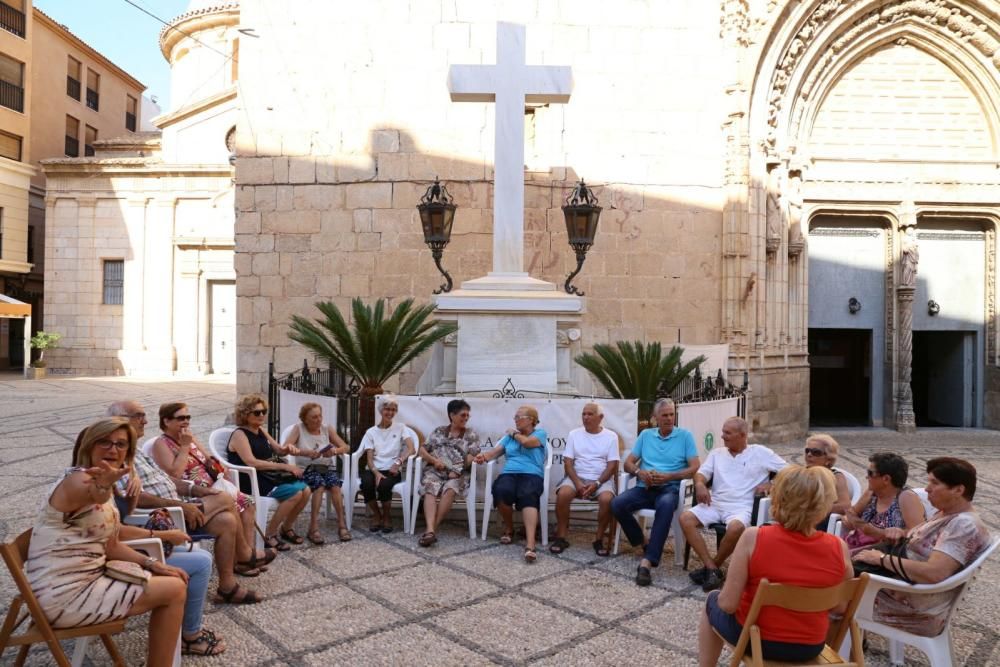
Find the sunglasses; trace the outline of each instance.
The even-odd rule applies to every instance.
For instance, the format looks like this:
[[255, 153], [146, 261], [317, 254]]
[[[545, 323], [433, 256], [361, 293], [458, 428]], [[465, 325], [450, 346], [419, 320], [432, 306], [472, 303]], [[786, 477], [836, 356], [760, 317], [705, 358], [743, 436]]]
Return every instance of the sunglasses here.
[[810, 455], [815, 457], [824, 456], [825, 452], [823, 449], [806, 447], [803, 452], [807, 455]]
[[192, 417], [191, 415], [181, 415], [177, 416], [171, 417], [172, 420], [183, 421], [191, 421]]
[[269, 413], [267, 409], [259, 409], [257, 410], [252, 410], [248, 413], [250, 414], [259, 417], [265, 416]]
[[102, 439], [95, 442], [94, 446], [100, 448], [105, 449], [116, 448], [120, 451], [126, 451], [129, 447], [129, 440], [123, 440], [115, 441]]

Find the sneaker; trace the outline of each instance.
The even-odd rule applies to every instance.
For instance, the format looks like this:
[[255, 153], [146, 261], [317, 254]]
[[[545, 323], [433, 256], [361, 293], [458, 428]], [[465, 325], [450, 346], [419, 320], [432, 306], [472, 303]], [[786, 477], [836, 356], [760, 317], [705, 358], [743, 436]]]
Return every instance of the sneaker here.
[[702, 590], [705, 592], [709, 592], [721, 588], [724, 580], [724, 576], [721, 570], [717, 569], [707, 571], [704, 581], [702, 585]]
[[651, 585], [652, 581], [650, 568], [639, 565], [637, 569], [637, 573], [635, 581], [638, 586], [645, 587]]
[[703, 585], [709, 570], [705, 567], [701, 567], [690, 572], [689, 577], [692, 582], [698, 585]]

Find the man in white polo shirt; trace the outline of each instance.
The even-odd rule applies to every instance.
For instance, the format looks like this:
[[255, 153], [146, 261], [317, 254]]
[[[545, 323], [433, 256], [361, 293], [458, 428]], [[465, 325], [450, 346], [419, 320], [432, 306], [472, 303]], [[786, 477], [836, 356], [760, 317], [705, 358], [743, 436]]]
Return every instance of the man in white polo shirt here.
[[571, 545], [566, 539], [570, 515], [570, 507], [573, 499], [598, 500], [597, 534], [592, 545], [598, 556], [607, 557], [610, 553], [605, 543], [605, 535], [611, 522], [610, 504], [615, 494], [614, 479], [620, 459], [618, 435], [613, 431], [602, 427], [603, 411], [599, 404], [591, 402], [584, 405], [582, 412], [583, 427], [575, 429], [569, 433], [563, 458], [565, 476], [557, 490], [556, 510], [557, 522], [557, 536], [550, 546], [550, 551], [556, 554], [561, 553]]
[[[723, 579], [721, 567], [732, 553], [741, 534], [750, 523], [755, 495], [766, 493], [770, 488], [769, 476], [788, 464], [770, 449], [761, 445], [748, 445], [748, 428], [745, 419], [732, 416], [723, 424], [722, 437], [725, 447], [712, 450], [694, 477], [694, 489], [698, 504], [682, 514], [679, 520], [687, 541], [704, 563], [704, 567], [690, 573], [690, 578], [707, 592], [721, 587]], [[714, 558], [709, 555], [708, 548], [698, 528], [715, 523], [726, 523], [727, 530]], [[711, 490], [706, 485], [712, 480]]]

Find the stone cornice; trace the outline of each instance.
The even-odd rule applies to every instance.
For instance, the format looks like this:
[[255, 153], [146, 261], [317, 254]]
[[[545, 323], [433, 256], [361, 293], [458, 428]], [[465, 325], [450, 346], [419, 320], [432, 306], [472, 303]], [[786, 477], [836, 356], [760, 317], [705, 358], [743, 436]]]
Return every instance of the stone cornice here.
[[129, 174], [139, 176], [161, 175], [168, 176], [190, 175], [199, 176], [215, 176], [233, 178], [234, 168], [227, 164], [182, 164], [166, 163], [146, 158], [55, 158], [39, 161], [46, 176], [67, 176], [97, 174]]
[[237, 93], [237, 86], [232, 86], [227, 89], [171, 112], [153, 118], [150, 122], [158, 128], [163, 129], [173, 124], [228, 101], [236, 99]]
[[161, 52], [168, 62], [172, 62], [171, 57], [173, 48], [182, 40], [194, 33], [222, 26], [238, 25], [240, 8], [239, 2], [221, 2], [216, 6], [204, 8], [185, 13], [177, 17], [161, 30], [159, 41]]

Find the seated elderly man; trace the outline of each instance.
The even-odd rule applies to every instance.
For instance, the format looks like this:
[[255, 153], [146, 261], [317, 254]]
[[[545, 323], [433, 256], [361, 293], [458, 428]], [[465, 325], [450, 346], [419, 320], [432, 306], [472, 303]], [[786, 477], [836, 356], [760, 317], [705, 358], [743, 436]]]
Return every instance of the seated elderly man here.
[[582, 427], [572, 430], [567, 438], [563, 459], [565, 477], [557, 489], [556, 511], [557, 521], [557, 535], [550, 547], [551, 553], [560, 554], [570, 545], [566, 538], [570, 516], [570, 509], [573, 499], [597, 500], [598, 504], [597, 532], [592, 546], [598, 556], [607, 557], [610, 553], [605, 543], [605, 535], [611, 523], [610, 504], [615, 495], [614, 479], [620, 459], [617, 433], [602, 427], [604, 415], [598, 403], [586, 403], [582, 411]]
[[[769, 448], [756, 444], [748, 445], [748, 426], [743, 418], [731, 417], [723, 425], [722, 437], [725, 447], [714, 449], [694, 476], [694, 487], [697, 505], [681, 515], [680, 522], [685, 538], [705, 565], [689, 574], [692, 581], [701, 585], [706, 592], [720, 588], [723, 581], [721, 567], [731, 554], [744, 530], [750, 525], [755, 495], [765, 495], [770, 488], [769, 475], [783, 468], [788, 464]], [[710, 556], [706, 543], [698, 529], [714, 523], [726, 523], [726, 532], [714, 558]], [[707, 488], [710, 480], [713, 487]]]
[[635, 475], [638, 479], [636, 486], [622, 493], [611, 502], [611, 509], [633, 548], [643, 545], [644, 533], [633, 513], [643, 509], [653, 509], [656, 514], [643, 557], [637, 569], [636, 585], [649, 586], [652, 582], [650, 568], [658, 566], [674, 515], [679, 503], [680, 480], [691, 477], [698, 468], [699, 460], [693, 436], [688, 430], [674, 426], [676, 414], [674, 403], [669, 399], [659, 399], [654, 406], [654, 414], [658, 427], [643, 430], [623, 465], [625, 472]]
[[[172, 478], [157, 466], [153, 460], [138, 450], [134, 460], [136, 476], [141, 480], [142, 490], [138, 496], [138, 507], [149, 509], [161, 507], [178, 507], [182, 509], [189, 532], [198, 530], [213, 536], [215, 540], [213, 551], [219, 578], [216, 603], [246, 604], [259, 602], [264, 599], [253, 590], [240, 588], [233, 574], [256, 577], [276, 555], [274, 551], [257, 552], [243, 535], [242, 525], [232, 497], [215, 489], [194, 485], [184, 480]], [[145, 413], [141, 405], [134, 401], [122, 401], [112, 404], [107, 411], [109, 416], [126, 416], [141, 440], [147, 422]], [[181, 497], [182, 493], [197, 494], [197, 497]]]

